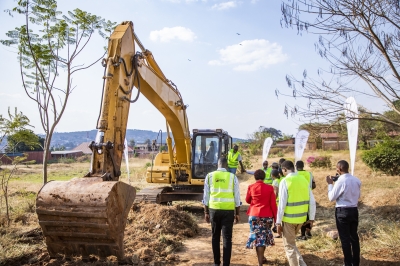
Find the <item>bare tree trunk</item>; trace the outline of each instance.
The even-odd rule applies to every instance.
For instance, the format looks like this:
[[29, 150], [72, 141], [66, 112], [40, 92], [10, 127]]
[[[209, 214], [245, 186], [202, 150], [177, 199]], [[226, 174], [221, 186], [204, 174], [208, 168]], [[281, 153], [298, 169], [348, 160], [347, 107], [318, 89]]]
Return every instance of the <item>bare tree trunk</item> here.
[[44, 147], [43, 162], [43, 185], [45, 185], [48, 181], [47, 165], [48, 163], [48, 156], [50, 152], [51, 135], [47, 135], [47, 137], [44, 143]]

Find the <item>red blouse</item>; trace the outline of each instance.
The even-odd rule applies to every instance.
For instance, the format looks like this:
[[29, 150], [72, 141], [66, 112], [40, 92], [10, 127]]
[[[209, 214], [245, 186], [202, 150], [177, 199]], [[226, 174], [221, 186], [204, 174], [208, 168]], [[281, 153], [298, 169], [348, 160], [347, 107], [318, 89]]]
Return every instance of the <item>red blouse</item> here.
[[246, 198], [246, 202], [250, 205], [247, 211], [247, 215], [251, 216], [264, 217], [273, 217], [276, 222], [277, 211], [276, 198], [273, 187], [270, 185], [265, 184], [262, 180], [257, 180], [255, 184], [249, 185], [247, 192]]

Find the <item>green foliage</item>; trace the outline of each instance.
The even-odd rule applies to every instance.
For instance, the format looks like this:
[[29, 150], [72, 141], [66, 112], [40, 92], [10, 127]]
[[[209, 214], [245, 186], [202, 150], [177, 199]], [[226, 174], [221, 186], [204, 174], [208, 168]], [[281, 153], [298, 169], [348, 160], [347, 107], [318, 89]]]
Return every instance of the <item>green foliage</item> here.
[[315, 157], [312, 156], [308, 157], [307, 162], [311, 168], [331, 168], [332, 165], [331, 160], [331, 156], [319, 156]]
[[30, 122], [27, 116], [23, 115], [23, 113], [17, 111], [17, 107], [16, 109], [15, 107], [14, 114], [11, 113], [10, 108], [8, 108], [8, 119], [4, 117], [0, 114], [0, 142], [2, 141], [4, 137], [8, 137], [14, 134], [17, 134], [19, 131], [26, 130], [26, 127], [30, 126], [29, 123]]
[[380, 171], [387, 174], [394, 175], [400, 175], [400, 139], [395, 139], [385, 138], [382, 142], [378, 143], [375, 147], [367, 151], [362, 154], [362, 159], [365, 164], [369, 167], [375, 171]]
[[144, 167], [147, 168], [152, 166], [152, 163], [151, 162], [147, 162]]
[[7, 137], [7, 142], [8, 144], [6, 150], [8, 152], [21, 152], [33, 150], [43, 150], [42, 147], [43, 147], [44, 139], [35, 134], [32, 130], [24, 129], [22, 129]]
[[[15, 14], [23, 16], [24, 24], [11, 30], [6, 33], [8, 40], [0, 40], [3, 45], [17, 47], [21, 77], [24, 89], [28, 97], [38, 105], [42, 126], [46, 135], [44, 146], [45, 155], [49, 151], [52, 135], [64, 112], [70, 95], [73, 89], [72, 78], [75, 72], [89, 68], [95, 63], [100, 61], [104, 55], [98, 55], [97, 59], [77, 62], [90, 41], [96, 32], [105, 39], [113, 29], [116, 23], [106, 21], [100, 17], [78, 9], [73, 10], [65, 14], [57, 10], [57, 0], [19, 0], [14, 8], [6, 11], [11, 15]], [[44, 156], [43, 169], [43, 182], [47, 183], [47, 156]], [[58, 77], [66, 77], [65, 81], [58, 81]]]
[[264, 131], [264, 129], [265, 128], [261, 127], [259, 129], [248, 136], [250, 140], [247, 144], [249, 150], [252, 156], [253, 155], [258, 155], [262, 153], [262, 150], [265, 139], [273, 136], [268, 131]]

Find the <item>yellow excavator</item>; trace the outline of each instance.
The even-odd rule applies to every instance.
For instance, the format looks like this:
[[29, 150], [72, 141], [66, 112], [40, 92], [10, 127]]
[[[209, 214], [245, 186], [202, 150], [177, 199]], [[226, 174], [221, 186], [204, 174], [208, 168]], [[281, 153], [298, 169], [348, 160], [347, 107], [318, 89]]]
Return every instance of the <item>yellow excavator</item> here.
[[[55, 257], [60, 253], [67, 257], [80, 256], [85, 260], [91, 255], [96, 255], [102, 258], [113, 255], [120, 259], [124, 257], [123, 237], [128, 213], [135, 199], [153, 202], [161, 204], [181, 200], [202, 200], [204, 180], [208, 173], [217, 169], [217, 160], [227, 154], [232, 145], [232, 138], [223, 129], [207, 130], [194, 129], [191, 137], [186, 112], [186, 108], [181, 95], [174, 83], [167, 79], [157, 64], [151, 52], [146, 50], [134, 32], [132, 22], [124, 22], [116, 27], [109, 40], [107, 56], [102, 63], [105, 68], [104, 80], [100, 114], [97, 123], [98, 134], [89, 146], [92, 151], [92, 159], [89, 173], [83, 177], [74, 178], [69, 181], [51, 181], [44, 185], [38, 193], [36, 201], [36, 211], [46, 242], [50, 257]], [[137, 195], [135, 188], [119, 180], [121, 173], [121, 165], [130, 104], [136, 101], [142, 93], [161, 113], [166, 118], [167, 136], [167, 150], [157, 154], [151, 167], [147, 168], [146, 181], [150, 183], [160, 183], [166, 185], [142, 189]], [[135, 51], [138, 45], [141, 51]], [[132, 94], [137, 94], [132, 101]]]

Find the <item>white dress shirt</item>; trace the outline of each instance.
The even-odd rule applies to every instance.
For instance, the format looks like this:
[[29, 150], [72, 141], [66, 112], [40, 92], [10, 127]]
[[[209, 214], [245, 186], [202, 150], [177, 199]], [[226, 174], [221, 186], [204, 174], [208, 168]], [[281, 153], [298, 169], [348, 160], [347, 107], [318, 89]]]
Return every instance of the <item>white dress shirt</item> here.
[[[204, 188], [203, 199], [202, 203], [207, 206], [209, 206], [210, 192], [209, 179], [212, 180], [212, 172], [206, 176], [204, 184]], [[234, 193], [235, 207], [238, 207], [242, 205], [241, 201], [240, 200], [240, 195], [239, 182], [235, 174], [234, 177]], [[218, 168], [217, 171], [221, 171], [226, 172], [228, 171], [224, 168]]]
[[336, 207], [357, 207], [360, 196], [361, 181], [356, 177], [355, 177], [349, 173], [345, 173], [339, 177], [335, 184], [328, 184], [328, 197], [331, 202], [336, 201]]
[[[283, 178], [279, 185], [279, 191], [278, 196], [279, 194], [279, 200], [277, 218], [276, 223], [281, 223], [283, 218], [284, 213], [288, 198], [288, 191], [286, 181], [286, 177], [293, 176], [291, 175], [296, 175], [296, 173], [290, 173], [284, 178]], [[308, 212], [309, 220], [315, 220], [316, 206], [315, 198], [314, 197], [311, 189], [309, 187], [309, 198], [310, 196], [309, 204], [309, 208]]]

